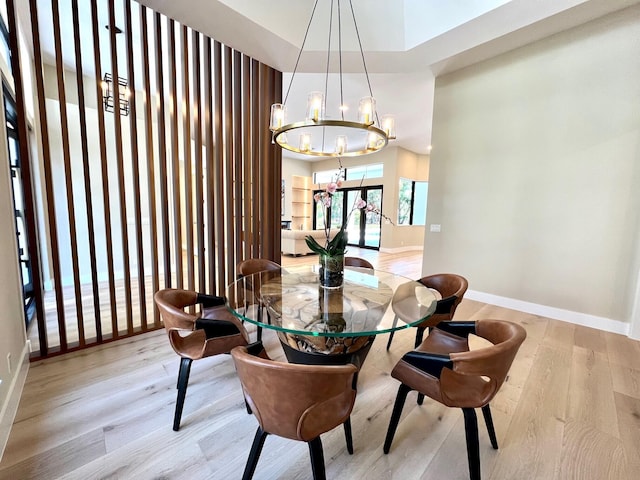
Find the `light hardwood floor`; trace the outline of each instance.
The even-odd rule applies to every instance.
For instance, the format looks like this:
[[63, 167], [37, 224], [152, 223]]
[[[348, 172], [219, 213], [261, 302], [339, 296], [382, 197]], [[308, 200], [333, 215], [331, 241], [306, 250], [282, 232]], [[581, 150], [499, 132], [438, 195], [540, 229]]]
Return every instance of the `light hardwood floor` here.
[[[247, 414], [231, 359], [225, 355], [194, 362], [180, 432], [171, 431], [179, 359], [170, 348], [163, 330], [32, 364], [6, 451], [0, 465], [0, 479], [240, 479], [257, 424], [253, 416]], [[457, 319], [499, 318], [517, 322], [526, 328], [528, 336], [515, 360], [508, 379], [492, 404], [500, 450], [491, 449], [483, 421], [479, 420], [482, 473], [484, 479], [632, 480], [640, 477], [640, 343], [624, 337], [465, 299], [457, 310]], [[322, 436], [328, 479], [468, 479], [462, 413], [426, 399], [422, 407], [415, 404], [415, 393], [409, 395], [390, 453], [384, 456], [382, 446], [398, 384], [389, 374], [397, 359], [412, 346], [415, 330], [398, 331], [390, 352], [385, 352], [386, 335], [376, 341], [362, 369], [352, 421], [355, 453], [348, 455], [340, 427]], [[311, 479], [308, 451], [304, 444], [271, 436], [267, 439], [254, 479]], [[421, 268], [420, 254], [395, 256], [362, 251], [378, 267], [416, 278]], [[275, 359], [283, 356], [274, 332], [264, 332], [266, 348]], [[283, 259], [284, 265], [316, 261], [313, 256]]]

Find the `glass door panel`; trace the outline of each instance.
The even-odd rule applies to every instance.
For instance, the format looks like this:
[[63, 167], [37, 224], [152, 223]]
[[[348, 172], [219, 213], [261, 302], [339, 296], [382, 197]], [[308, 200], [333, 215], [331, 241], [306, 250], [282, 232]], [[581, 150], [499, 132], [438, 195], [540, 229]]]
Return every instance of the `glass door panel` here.
[[359, 198], [361, 198], [361, 190], [349, 190], [347, 193], [347, 212], [352, 211], [351, 215], [348, 219], [347, 229], [349, 244], [355, 245], [359, 245], [361, 241], [361, 211], [358, 209], [352, 210]]
[[[364, 236], [363, 246], [367, 247], [380, 248], [381, 221], [381, 216], [377, 213], [369, 212], [365, 215], [364, 230]], [[366, 197], [367, 205], [371, 205], [380, 210], [382, 206], [382, 188], [368, 188], [366, 191]]]
[[331, 230], [337, 230], [341, 227], [343, 223], [344, 209], [344, 192], [340, 191], [336, 191], [333, 195], [331, 203]]

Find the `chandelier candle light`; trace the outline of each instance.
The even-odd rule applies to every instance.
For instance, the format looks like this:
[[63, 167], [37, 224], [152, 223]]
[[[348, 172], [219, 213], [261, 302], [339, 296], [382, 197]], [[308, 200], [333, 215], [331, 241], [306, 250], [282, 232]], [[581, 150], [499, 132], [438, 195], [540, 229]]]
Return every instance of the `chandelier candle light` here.
[[[344, 112], [347, 108], [343, 96], [342, 47], [342, 20], [340, 0], [330, 0], [331, 9], [329, 17], [328, 49], [324, 92], [314, 91], [308, 94], [305, 118], [291, 123], [287, 123], [286, 112], [286, 105], [289, 94], [316, 10], [319, 0], [315, 0], [313, 10], [283, 103], [276, 103], [271, 106], [270, 125], [273, 141], [284, 149], [301, 154], [323, 157], [342, 157], [357, 156], [377, 152], [384, 148], [389, 141], [396, 138], [395, 119], [393, 115], [386, 115], [379, 121], [374, 98], [372, 92], [359, 33], [351, 0], [347, 0], [353, 21], [368, 87], [368, 94], [359, 101], [358, 116], [356, 121], [345, 120]], [[331, 52], [332, 28], [335, 4], [337, 4], [336, 13], [338, 25], [339, 87], [340, 95], [337, 118], [332, 119], [326, 115], [326, 102], [329, 73], [329, 64]]]

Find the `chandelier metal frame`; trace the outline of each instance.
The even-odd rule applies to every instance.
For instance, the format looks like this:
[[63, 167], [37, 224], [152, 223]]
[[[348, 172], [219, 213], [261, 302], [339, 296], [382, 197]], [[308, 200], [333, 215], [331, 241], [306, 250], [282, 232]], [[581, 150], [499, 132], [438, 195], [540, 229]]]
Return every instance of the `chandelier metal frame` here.
[[[324, 92], [313, 92], [309, 96], [306, 119], [286, 124], [286, 105], [297, 71], [299, 63], [316, 10], [319, 0], [315, 0], [314, 6], [287, 90], [283, 104], [273, 104], [271, 108], [270, 128], [273, 141], [282, 148], [298, 154], [322, 157], [343, 157], [358, 156], [376, 152], [386, 147], [390, 139], [395, 139], [395, 118], [390, 115], [384, 116], [381, 124], [376, 110], [362, 45], [353, 7], [352, 0], [348, 0], [367, 82], [369, 96], [360, 100], [359, 115], [358, 121], [345, 120], [344, 111], [342, 56], [342, 26], [340, 0], [331, 0], [328, 42]], [[340, 119], [328, 119], [324, 116], [328, 87], [334, 6], [337, 2], [339, 76], [340, 103], [338, 107], [340, 111]], [[300, 133], [298, 145], [288, 140], [296, 133]]]

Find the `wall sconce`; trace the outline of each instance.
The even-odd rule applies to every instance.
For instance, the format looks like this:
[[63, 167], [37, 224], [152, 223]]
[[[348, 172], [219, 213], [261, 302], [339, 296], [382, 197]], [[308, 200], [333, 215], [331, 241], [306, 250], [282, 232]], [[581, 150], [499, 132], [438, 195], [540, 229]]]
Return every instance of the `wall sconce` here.
[[[103, 102], [104, 110], [112, 113], [115, 111], [114, 104], [114, 97], [113, 78], [110, 73], [105, 73], [103, 81]], [[128, 101], [129, 93], [128, 84], [126, 79], [118, 77], [119, 95], [119, 102], [120, 114], [127, 117], [129, 113], [129, 99]]]

